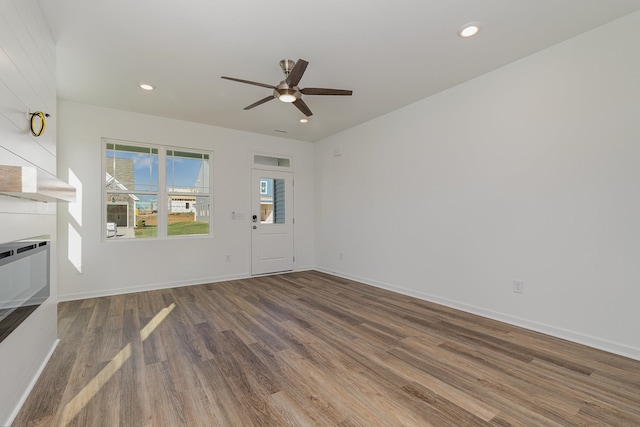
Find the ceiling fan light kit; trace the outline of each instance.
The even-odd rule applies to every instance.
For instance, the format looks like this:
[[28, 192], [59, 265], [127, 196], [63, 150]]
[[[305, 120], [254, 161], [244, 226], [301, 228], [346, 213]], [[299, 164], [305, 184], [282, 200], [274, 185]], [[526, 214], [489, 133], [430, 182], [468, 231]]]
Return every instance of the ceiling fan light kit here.
[[300, 98], [300, 92], [294, 89], [286, 87], [279, 87], [283, 85], [279, 85], [277, 89], [274, 90], [274, 97], [277, 97], [281, 101], [287, 103], [291, 103], [295, 101]]
[[302, 99], [302, 95], [327, 95], [352, 96], [352, 90], [320, 88], [308, 88], [300, 89], [298, 85], [308, 65], [307, 61], [300, 59], [297, 62], [287, 59], [280, 61], [280, 66], [286, 78], [276, 86], [230, 77], [222, 76], [221, 78], [247, 84], [273, 89], [273, 94], [258, 101], [244, 108], [248, 110], [274, 99], [278, 99], [283, 102], [291, 103], [299, 109], [304, 114], [308, 117], [313, 114], [307, 105]]

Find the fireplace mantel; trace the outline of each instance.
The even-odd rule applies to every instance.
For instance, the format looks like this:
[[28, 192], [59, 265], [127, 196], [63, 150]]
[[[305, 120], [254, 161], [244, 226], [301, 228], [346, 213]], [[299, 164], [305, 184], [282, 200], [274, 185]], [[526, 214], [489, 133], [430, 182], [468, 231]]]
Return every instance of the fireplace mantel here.
[[59, 201], [74, 202], [76, 197], [76, 189], [72, 186], [52, 175], [40, 169], [33, 166], [14, 166], [0, 165], [0, 194], [44, 202]]

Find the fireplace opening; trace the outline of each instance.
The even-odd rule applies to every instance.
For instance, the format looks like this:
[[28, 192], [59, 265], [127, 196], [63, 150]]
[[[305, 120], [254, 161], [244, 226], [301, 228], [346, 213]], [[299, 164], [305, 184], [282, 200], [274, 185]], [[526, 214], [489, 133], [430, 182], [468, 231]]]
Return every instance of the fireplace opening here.
[[0, 343], [8, 336], [40, 305], [50, 296], [50, 243], [48, 239], [40, 238], [34, 238], [0, 244]]

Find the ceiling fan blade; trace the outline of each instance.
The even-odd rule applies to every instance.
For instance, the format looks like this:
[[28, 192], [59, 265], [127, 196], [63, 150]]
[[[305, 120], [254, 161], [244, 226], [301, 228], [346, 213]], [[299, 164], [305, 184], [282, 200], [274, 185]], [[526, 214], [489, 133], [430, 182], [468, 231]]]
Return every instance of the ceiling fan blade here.
[[333, 89], [323, 88], [306, 88], [300, 90], [301, 93], [307, 95], [334, 95], [351, 96], [353, 92], [350, 90]]
[[292, 103], [295, 106], [303, 113], [307, 116], [309, 116], [313, 115], [313, 114], [305, 102], [301, 99], [298, 99]]
[[225, 79], [243, 83], [259, 86], [272, 89], [275, 89], [275, 86], [267, 84], [256, 82], [241, 79], [223, 76], [220, 77], [223, 79]]
[[297, 86], [303, 75], [308, 65], [307, 61], [300, 59], [296, 62], [293, 68], [290, 72], [286, 80], [286, 82], [290, 87]]
[[244, 108], [244, 110], [248, 110], [267, 102], [276, 98], [272, 95], [269, 96], [264, 98]]

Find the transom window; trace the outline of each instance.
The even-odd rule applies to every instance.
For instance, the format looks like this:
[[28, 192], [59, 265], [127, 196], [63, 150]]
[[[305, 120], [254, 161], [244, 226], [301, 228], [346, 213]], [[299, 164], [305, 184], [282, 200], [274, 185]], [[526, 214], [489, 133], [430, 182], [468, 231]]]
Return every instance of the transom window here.
[[[105, 185], [104, 190], [104, 219], [103, 228], [106, 239], [131, 239], [165, 237], [191, 235], [210, 235], [212, 189], [210, 161], [212, 153], [200, 151], [106, 140], [104, 144]], [[161, 180], [166, 181], [164, 186], [160, 184]]]

